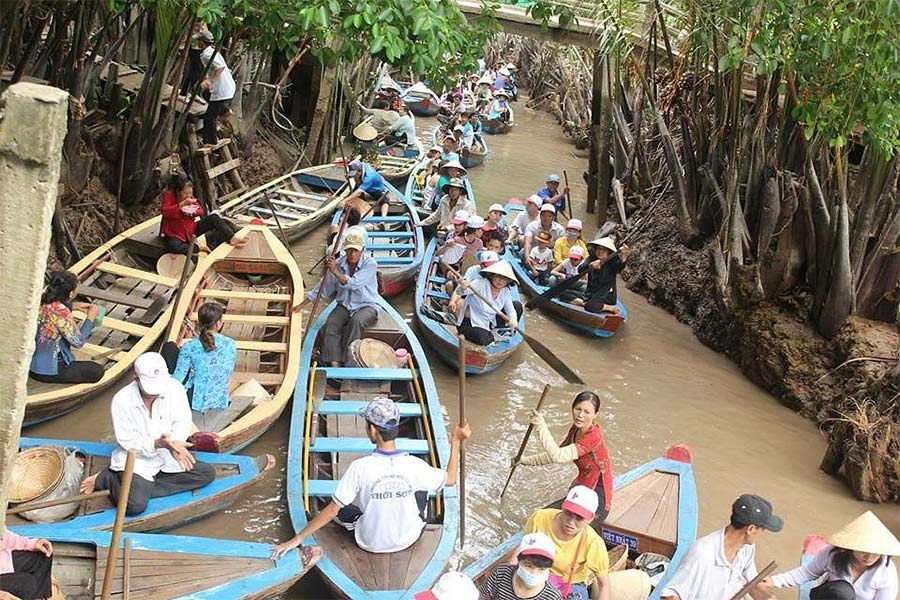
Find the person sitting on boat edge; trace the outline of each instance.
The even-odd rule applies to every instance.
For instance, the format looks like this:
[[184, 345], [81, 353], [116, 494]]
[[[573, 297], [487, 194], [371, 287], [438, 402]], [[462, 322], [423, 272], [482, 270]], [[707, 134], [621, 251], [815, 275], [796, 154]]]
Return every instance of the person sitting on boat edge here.
[[583, 307], [586, 311], [594, 313], [611, 313], [618, 316], [621, 312], [617, 306], [617, 291], [616, 280], [617, 274], [624, 269], [630, 250], [627, 245], [623, 245], [617, 250], [611, 238], [606, 237], [593, 240], [588, 244], [589, 252], [593, 257], [592, 261], [587, 261], [580, 267], [580, 271], [588, 273], [588, 280], [585, 293], [585, 298], [576, 297], [571, 300], [572, 304]]
[[224, 308], [219, 302], [210, 301], [201, 305], [198, 311], [198, 320], [199, 330], [196, 337], [186, 340], [179, 350], [175, 342], [167, 342], [161, 352], [167, 363], [171, 367], [173, 355], [177, 353], [172, 378], [184, 385], [192, 410], [199, 413], [206, 413], [212, 410], [220, 411], [229, 407], [230, 401], [229, 391], [231, 377], [234, 371], [237, 359], [236, 341], [220, 333], [224, 324], [223, 320]]
[[553, 204], [557, 215], [562, 214], [566, 209], [567, 200], [569, 192], [568, 186], [564, 186], [562, 190], [559, 189], [560, 183], [560, 177], [556, 174], [549, 174], [545, 181], [545, 186], [535, 193], [542, 198], [544, 202]]
[[384, 141], [388, 146], [397, 145], [407, 147], [416, 145], [416, 136], [415, 121], [413, 116], [408, 107], [404, 104], [400, 108], [398, 112], [400, 116], [398, 120], [393, 123], [384, 137]]
[[461, 111], [459, 115], [459, 124], [457, 127], [461, 127], [460, 149], [471, 149], [474, 143], [475, 133], [473, 125], [470, 122], [470, 113], [467, 111]]
[[583, 280], [575, 285], [571, 288], [564, 291], [558, 297], [561, 301], [570, 303], [575, 298], [582, 298], [584, 294], [586, 287], [587, 274], [581, 272], [580, 267], [584, 260], [585, 252], [581, 246], [573, 246], [569, 251], [567, 258], [560, 263], [552, 270], [552, 274], [557, 283], [572, 277], [579, 277]]
[[375, 259], [364, 252], [366, 240], [360, 231], [346, 232], [343, 241], [344, 255], [336, 259], [330, 254], [325, 260], [326, 276], [308, 292], [306, 301], [292, 309], [298, 312], [309, 300], [314, 302], [319, 293], [325, 298], [334, 296], [337, 303], [324, 324], [321, 352], [321, 362], [337, 368], [347, 363], [347, 350], [351, 342], [360, 338], [368, 327], [378, 319], [378, 298], [377, 263]]
[[352, 160], [348, 165], [347, 177], [355, 179], [356, 189], [339, 203], [339, 207], [352, 206], [352, 202], [358, 198], [370, 203], [374, 203], [379, 209], [381, 216], [387, 216], [389, 208], [390, 199], [386, 182], [384, 178], [371, 164], [358, 160]]
[[479, 590], [468, 576], [461, 572], [457, 571], [450, 571], [442, 575], [430, 590], [415, 594], [412, 600], [479, 600]]
[[551, 272], [554, 266], [553, 261], [553, 251], [550, 246], [552, 237], [547, 231], [539, 231], [534, 236], [535, 244], [531, 249], [529, 256], [528, 267], [528, 273], [536, 283], [542, 286], [551, 286], [555, 283], [551, 279]]
[[276, 560], [293, 548], [298, 547], [306, 537], [314, 534], [334, 519], [341, 525], [354, 532], [356, 543], [361, 549], [374, 553], [393, 553], [407, 549], [418, 540], [426, 524], [425, 517], [428, 494], [456, 484], [460, 443], [471, 435], [469, 425], [455, 426], [451, 439], [451, 449], [446, 471], [431, 466], [423, 460], [396, 449], [396, 439], [400, 433], [400, 412], [396, 403], [388, 398], [375, 398], [359, 414], [366, 422], [366, 430], [369, 440], [375, 444], [375, 451], [370, 455], [354, 460], [339, 481], [331, 501], [311, 519], [305, 527], [291, 539], [276, 546], [271, 557]]
[[[755, 561], [755, 544], [764, 531], [779, 532], [783, 527], [783, 520], [774, 514], [771, 503], [758, 495], [743, 494], [733, 503], [730, 524], [699, 539], [690, 547], [660, 595], [661, 600], [718, 600], [731, 597], [758, 575]], [[771, 599], [770, 586], [761, 582], [749, 590], [749, 595], [755, 600]]]
[[825, 544], [815, 555], [812, 561], [793, 570], [771, 576], [763, 581], [775, 588], [787, 588], [825, 579], [809, 593], [811, 600], [826, 594], [835, 597], [859, 600], [895, 600], [898, 596], [898, 571], [892, 563], [891, 556], [900, 556], [900, 542], [873, 512], [867, 511], [830, 536]]
[[457, 212], [464, 211], [469, 214], [474, 213], [474, 208], [468, 197], [464, 195], [465, 185], [460, 178], [452, 178], [440, 188], [444, 194], [441, 198], [435, 211], [415, 225], [419, 227], [429, 227], [436, 224], [438, 229], [443, 230], [449, 229]]
[[226, 242], [238, 247], [245, 245], [247, 240], [236, 237], [234, 228], [216, 211], [204, 216], [205, 211], [194, 196], [192, 183], [187, 177], [179, 175], [172, 178], [168, 188], [162, 193], [160, 235], [168, 252], [180, 254], [187, 254], [192, 236], [205, 235], [206, 245], [198, 244], [198, 250], [208, 252]]
[[497, 566], [480, 586], [480, 600], [563, 600], [560, 591], [548, 581], [555, 556], [555, 545], [548, 536], [540, 532], [525, 534], [517, 550], [516, 565], [504, 564]]
[[[76, 360], [71, 348], [82, 348], [87, 342], [94, 327], [101, 323], [105, 312], [96, 304], [72, 302], [77, 295], [78, 281], [76, 275], [68, 271], [58, 271], [51, 274], [48, 284], [42, 295], [38, 316], [35, 345], [29, 368], [29, 376], [35, 380], [48, 383], [95, 383], [103, 377], [104, 369], [99, 363], [88, 360]], [[73, 308], [85, 312], [85, 320], [78, 326], [72, 313]]]
[[551, 248], [560, 237], [564, 236], [565, 231], [562, 225], [555, 220], [556, 212], [552, 204], [544, 203], [540, 206], [538, 219], [529, 223], [525, 230], [523, 252], [522, 257], [527, 268], [533, 269], [530, 258], [531, 249], [535, 243], [534, 238], [538, 232], [543, 231], [550, 235], [550, 240], [549, 244]]
[[507, 244], [514, 245], [520, 248], [524, 246], [525, 234], [528, 226], [532, 223], [538, 221], [540, 208], [543, 204], [543, 200], [538, 195], [531, 195], [525, 203], [525, 211], [519, 211], [510, 228], [507, 240]]
[[[457, 329], [469, 342], [486, 347], [495, 341], [494, 329], [508, 327], [512, 330], [516, 329], [523, 310], [521, 303], [513, 300], [509, 286], [518, 284], [518, 282], [511, 266], [505, 259], [480, 270], [481, 278], [469, 284], [465, 280], [458, 282], [464, 300], [457, 317]], [[488, 306], [473, 290], [491, 302]], [[505, 315], [506, 321], [502, 318], [501, 313]]]
[[212, 465], [198, 461], [189, 451], [191, 444], [186, 441], [192, 431], [192, 416], [184, 387], [170, 376], [165, 360], [158, 352], [146, 352], [134, 361], [134, 380], [116, 393], [111, 402], [112, 423], [116, 442], [108, 468], [81, 481], [80, 491], [85, 494], [98, 490], [109, 490], [111, 503], [115, 506], [118, 501], [128, 449], [135, 450], [134, 472], [125, 513], [132, 516], [143, 512], [151, 498], [166, 496], [203, 487], [215, 479], [215, 469]]
[[4, 527], [0, 541], [0, 600], [33, 600], [49, 598], [53, 595], [52, 572], [52, 558], [53, 548], [50, 540], [33, 538], [18, 535]]
[[586, 252], [588, 247], [585, 242], [581, 237], [583, 226], [581, 220], [573, 218], [567, 221], [564, 231], [564, 235], [558, 238], [553, 245], [554, 257], [554, 261], [557, 265], [562, 262], [568, 257], [570, 250], [574, 247], [579, 247]]
[[[578, 474], [569, 487], [583, 486], [594, 490], [598, 498], [598, 507], [594, 512], [594, 519], [601, 523], [606, 520], [611, 507], [613, 492], [613, 469], [601, 427], [596, 421], [601, 404], [599, 396], [591, 391], [583, 391], [575, 396], [571, 406], [572, 422], [566, 434], [558, 444], [549, 430], [544, 417], [540, 411], [532, 410], [531, 421], [535, 427], [544, 451], [538, 454], [523, 456], [518, 463], [530, 466], [573, 462], [578, 470]], [[556, 504], [551, 506], [560, 507]]]

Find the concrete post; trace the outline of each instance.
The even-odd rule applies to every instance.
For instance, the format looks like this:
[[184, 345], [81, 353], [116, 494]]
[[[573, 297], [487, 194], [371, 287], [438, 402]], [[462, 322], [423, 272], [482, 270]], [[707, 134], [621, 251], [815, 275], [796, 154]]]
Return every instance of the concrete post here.
[[18, 448], [21, 424], [24, 416], [28, 370], [34, 347], [35, 326], [51, 234], [51, 221], [56, 203], [62, 146], [67, 130], [68, 92], [52, 87], [28, 83], [18, 83], [9, 87], [0, 100], [0, 269], [4, 283], [0, 288], [0, 332], [0, 438], [0, 517], [0, 530], [4, 527], [10, 474]]

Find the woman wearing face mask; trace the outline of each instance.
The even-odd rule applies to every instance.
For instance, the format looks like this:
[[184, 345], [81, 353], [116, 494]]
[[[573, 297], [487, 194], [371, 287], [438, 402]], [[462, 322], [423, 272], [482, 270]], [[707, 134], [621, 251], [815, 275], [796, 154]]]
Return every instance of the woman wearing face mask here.
[[551, 539], [543, 533], [537, 532], [524, 535], [518, 550], [516, 565], [506, 564], [498, 566], [480, 586], [480, 600], [561, 600], [561, 593], [548, 581], [555, 554], [555, 547]]
[[560, 264], [569, 256], [570, 250], [574, 247], [579, 247], [587, 254], [587, 245], [581, 237], [583, 226], [581, 220], [577, 219], [570, 219], [565, 226], [565, 235], [556, 240], [553, 247], [554, 255], [554, 264]]

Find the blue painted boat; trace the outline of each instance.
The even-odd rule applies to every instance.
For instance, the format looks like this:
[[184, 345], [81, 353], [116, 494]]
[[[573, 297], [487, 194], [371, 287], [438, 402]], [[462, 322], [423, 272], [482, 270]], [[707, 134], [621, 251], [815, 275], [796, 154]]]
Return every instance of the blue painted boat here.
[[[384, 217], [374, 212], [363, 219], [362, 223], [368, 227], [366, 253], [378, 262], [379, 284], [379, 291], [382, 296], [389, 297], [396, 295], [411, 286], [416, 273], [421, 267], [424, 248], [424, 237], [421, 228], [416, 226], [419, 221], [418, 213], [411, 201], [391, 184], [386, 183], [391, 199], [389, 215]], [[343, 209], [339, 209], [333, 216], [332, 225], [338, 226], [343, 215]]]
[[[479, 134], [475, 134], [476, 143], [481, 144], [481, 151], [474, 151], [470, 148], [464, 148], [459, 151], [460, 163], [467, 169], [482, 165], [489, 151], [489, 148], [485, 136]], [[443, 128], [439, 126], [432, 131], [432, 142], [434, 146], [441, 146], [440, 141], [441, 132]]]
[[436, 93], [426, 87], [416, 87], [414, 86], [404, 91], [401, 98], [413, 114], [417, 116], [433, 116], [437, 115], [440, 109], [440, 100]]
[[[666, 454], [615, 478], [610, 514], [604, 522], [592, 524], [610, 548], [625, 545], [632, 560], [645, 553], [661, 554], [671, 559], [668, 567], [656, 583], [649, 600], [658, 600], [660, 593], [671, 578], [689, 547], [696, 539], [698, 520], [698, 500], [693, 471], [691, 449], [684, 445], [677, 445], [668, 449]], [[464, 569], [466, 574], [477, 581], [490, 573], [495, 566], [511, 559], [523, 536], [523, 532], [519, 532]]]
[[[232, 504], [247, 488], [270, 472], [275, 463], [274, 458], [270, 455], [255, 457], [199, 452], [195, 452], [196, 459], [216, 466], [217, 478], [208, 485], [191, 492], [183, 492], [166, 497], [152, 498], [149, 502], [147, 510], [140, 514], [125, 516], [125, 530], [138, 532], [163, 531], [177, 527], [223, 509]], [[73, 516], [64, 521], [50, 524], [35, 524], [18, 515], [7, 515], [7, 525], [18, 526], [24, 531], [39, 527], [43, 529], [87, 529], [106, 530], [112, 527], [115, 517], [115, 508], [106, 497], [82, 501]], [[52, 446], [76, 452], [79, 457], [84, 457], [85, 475], [97, 473], [108, 465], [114, 444], [96, 442], [35, 438], [24, 437], [20, 441], [20, 450], [42, 446]]]
[[420, 141], [416, 139], [414, 146], [388, 146], [382, 145], [379, 149], [379, 158], [375, 169], [388, 181], [395, 184], [399, 184], [407, 179], [415, 167], [425, 157], [425, 151]]
[[[260, 600], [285, 591], [308, 572], [321, 557], [319, 548], [304, 548], [302, 553], [295, 549], [276, 561], [271, 561], [272, 545], [258, 543], [161, 534], [148, 534], [124, 532], [121, 539], [112, 589], [111, 598], [118, 600]], [[67, 600], [94, 600], [100, 598], [104, 579], [111, 533], [74, 528], [63, 530], [51, 528], [16, 529], [21, 534], [50, 540], [53, 546], [53, 574]]]
[[[365, 433], [365, 423], [356, 415], [374, 395], [392, 394], [400, 406], [401, 422], [397, 448], [419, 456], [438, 468], [445, 468], [449, 460], [450, 448], [437, 392], [423, 348], [404, 319], [385, 301], [381, 299], [378, 321], [366, 331], [365, 337], [385, 342], [389, 347], [406, 349], [412, 361], [402, 368], [395, 368], [392, 355], [388, 357], [389, 368], [335, 368], [318, 366], [314, 355], [323, 325], [334, 307], [334, 302], [311, 324], [301, 355], [301, 377], [297, 384], [291, 424], [287, 473], [289, 510], [295, 532], [303, 529], [311, 516], [330, 501], [342, 472], [353, 458], [370, 453], [374, 448]], [[458, 527], [459, 507], [456, 487], [449, 487], [429, 500], [427, 525], [420, 539], [406, 551], [390, 554], [374, 554], [358, 549], [350, 532], [332, 522], [306, 540], [321, 547], [325, 555], [318, 564], [321, 575], [340, 597], [355, 600], [412, 600], [414, 591], [428, 588], [443, 571], [453, 552]], [[342, 380], [340, 399], [323, 399], [327, 377]]]
[[[415, 298], [416, 318], [419, 324], [419, 328], [427, 345], [438, 354], [440, 358], [453, 367], [458, 368], [459, 356], [459, 342], [455, 325], [447, 322], [454, 316], [446, 308], [449, 297], [442, 289], [446, 279], [440, 275], [437, 269], [439, 258], [435, 256], [438, 240], [432, 239], [426, 249], [422, 268], [417, 278]], [[466, 344], [465, 372], [474, 375], [488, 373], [497, 369], [517, 350], [524, 340], [520, 333], [512, 330], [511, 335], [498, 336], [495, 342], [487, 346], [479, 346], [475, 344]], [[518, 286], [510, 286], [514, 301], [520, 301]], [[525, 328], [525, 313], [519, 323], [520, 327]], [[448, 316], [444, 320], [440, 318], [445, 312]], [[500, 330], [506, 333], [510, 330]]]
[[[583, 308], [557, 298], [554, 298], [544, 304], [541, 308], [562, 323], [580, 332], [599, 338], [611, 337], [627, 319], [628, 313], [626, 308], [621, 299], [617, 299], [617, 306], [621, 314], [615, 315], [608, 313], [596, 313], [588, 312]], [[521, 261], [517, 257], [514, 250], [507, 248], [503, 257], [512, 264], [515, 272], [520, 281], [523, 288], [530, 296], [535, 297], [545, 292], [549, 288], [539, 284], [531, 278]], [[518, 214], [524, 210], [524, 205], [517, 203], [506, 204], [507, 218], [508, 224], [512, 224]]]

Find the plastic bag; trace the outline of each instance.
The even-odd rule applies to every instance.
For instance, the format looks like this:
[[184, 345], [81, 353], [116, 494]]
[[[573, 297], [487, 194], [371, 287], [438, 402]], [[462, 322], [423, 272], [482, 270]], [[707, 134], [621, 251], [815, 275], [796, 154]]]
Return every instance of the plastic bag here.
[[[80, 483], [83, 477], [84, 466], [73, 449], [67, 448], [63, 476], [58, 486], [47, 494], [35, 499], [35, 501], [46, 501], [78, 495]], [[56, 522], [66, 519], [78, 509], [79, 502], [32, 510], [21, 513], [24, 518], [39, 523], [49, 523]]]

